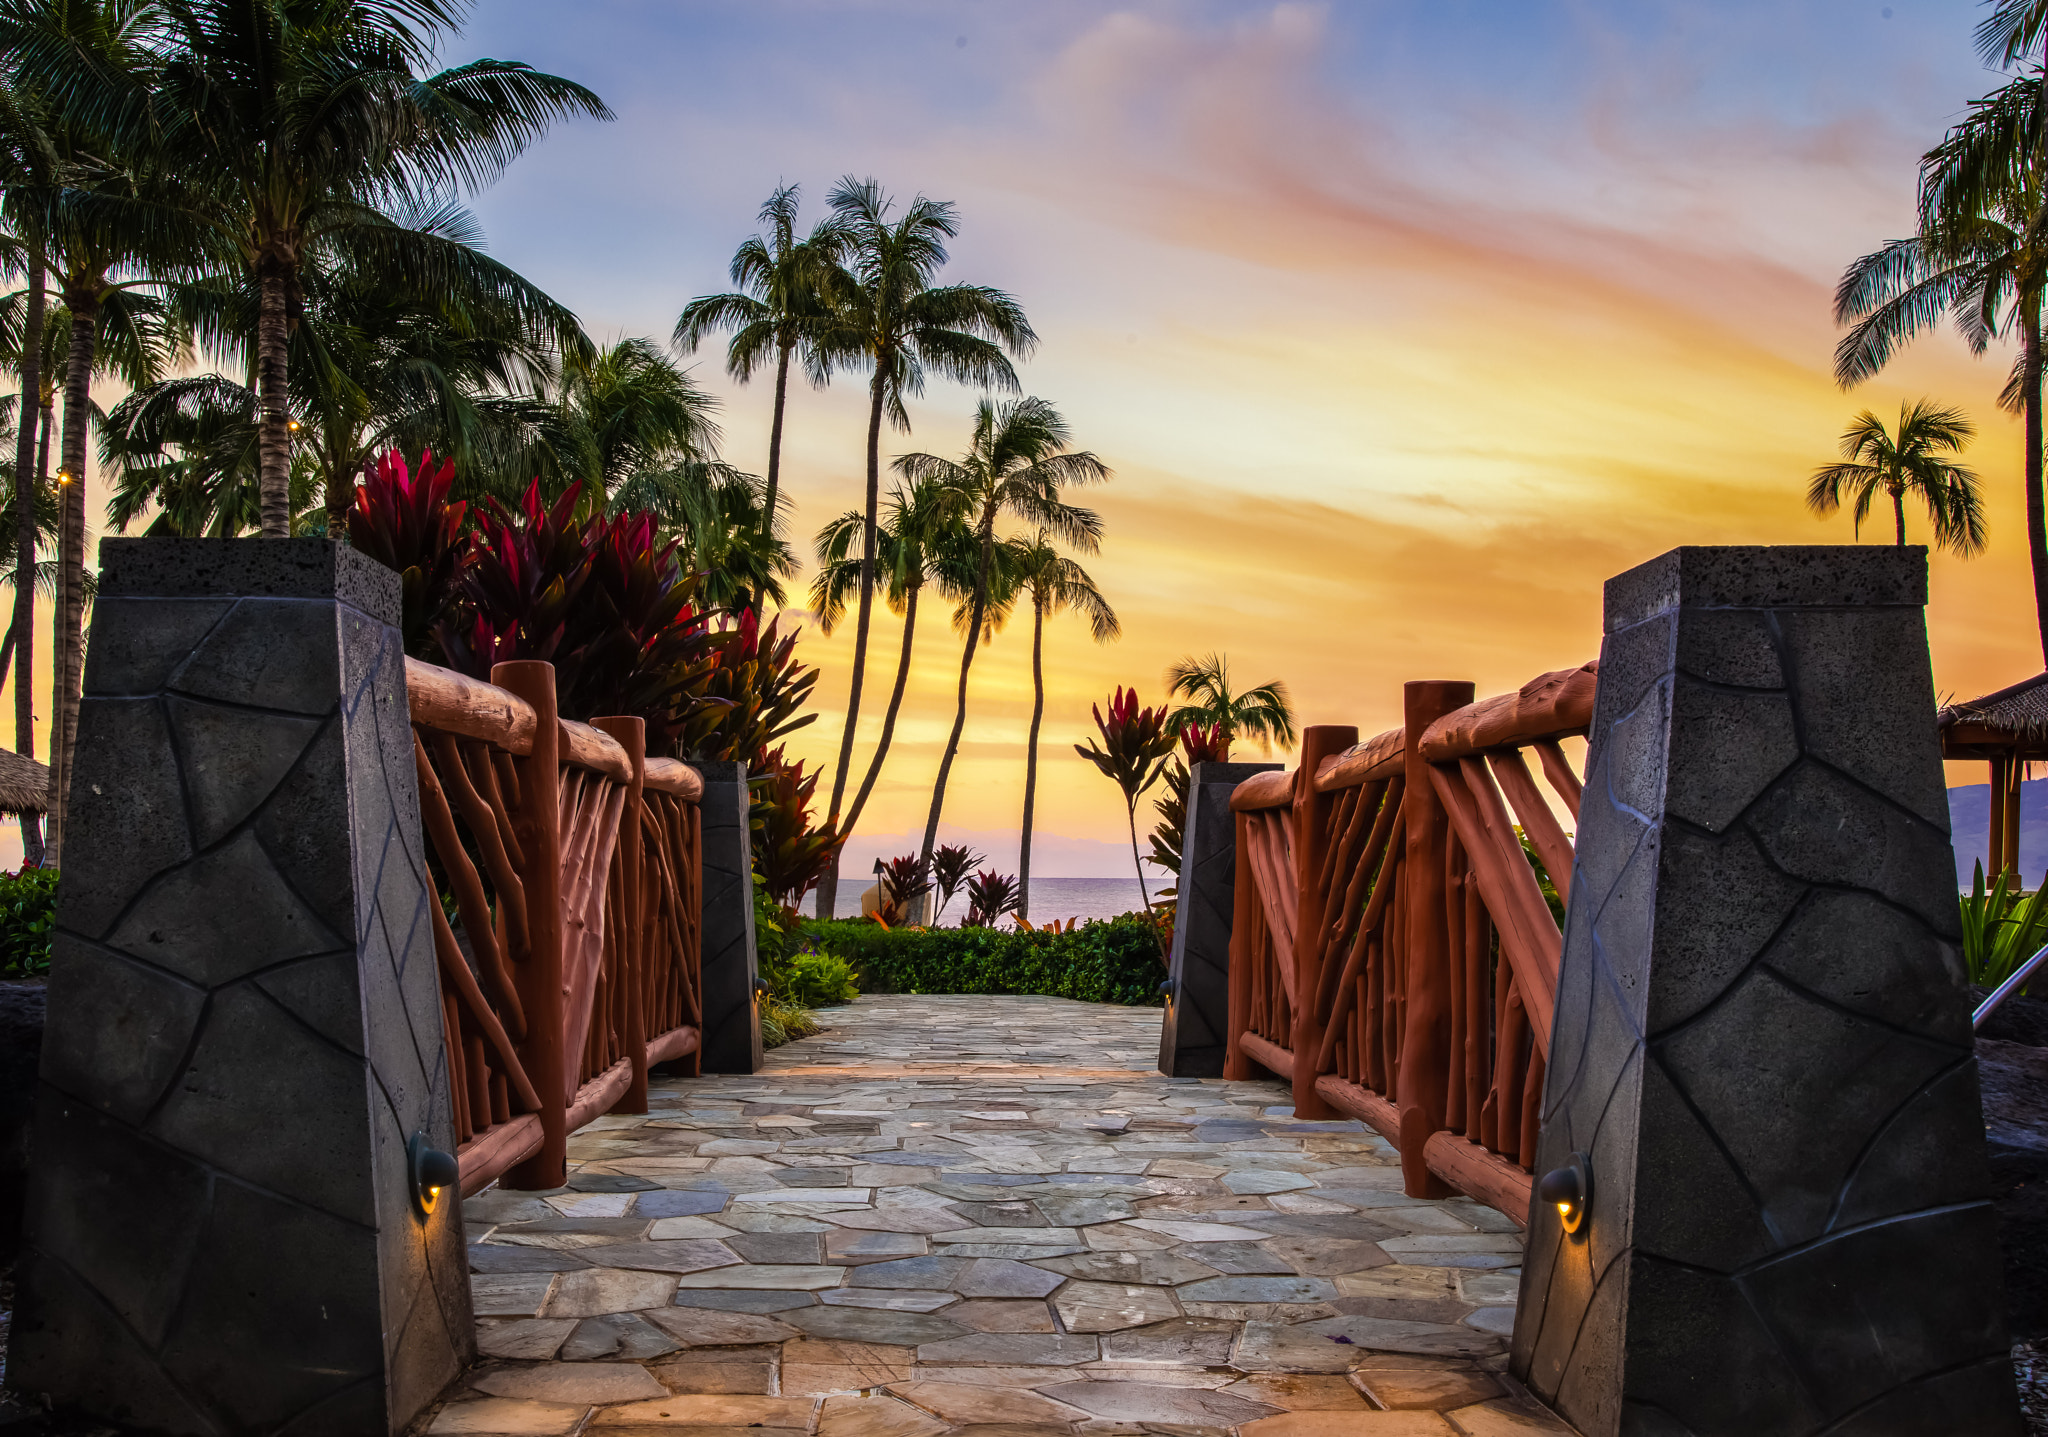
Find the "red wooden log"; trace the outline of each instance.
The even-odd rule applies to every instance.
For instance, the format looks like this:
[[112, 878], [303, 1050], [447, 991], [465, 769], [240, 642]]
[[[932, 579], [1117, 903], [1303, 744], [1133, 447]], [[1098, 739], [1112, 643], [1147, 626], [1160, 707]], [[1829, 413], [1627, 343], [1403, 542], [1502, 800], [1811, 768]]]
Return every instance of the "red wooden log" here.
[[1398, 728], [1380, 734], [1325, 762], [1315, 774], [1316, 787], [1329, 791], [1373, 781], [1383, 781], [1401, 776], [1405, 771], [1406, 731]]
[[621, 904], [612, 927], [618, 934], [626, 981], [622, 982], [621, 1038], [632, 1066], [632, 1080], [615, 1111], [636, 1115], [648, 1112], [648, 992], [644, 984], [647, 943], [645, 925], [640, 920], [645, 848], [641, 817], [645, 771], [645, 719], [637, 717], [614, 717], [597, 719], [595, 726], [611, 737], [626, 751], [632, 774], [624, 796], [616, 852], [621, 874]]
[[1489, 754], [1487, 761], [1535, 850], [1542, 861], [1561, 900], [1568, 902], [1574, 852], [1572, 842], [1543, 798], [1519, 751], [1512, 750]]
[[410, 720], [417, 725], [486, 742], [508, 754], [529, 755], [539, 725], [535, 707], [506, 689], [408, 656], [404, 662]]
[[1291, 771], [1266, 771], [1254, 775], [1237, 785], [1232, 794], [1231, 807], [1233, 811], [1242, 813], [1290, 806], [1295, 774]]
[[528, 958], [514, 975], [528, 1019], [528, 1034], [519, 1051], [521, 1065], [542, 1100], [538, 1113], [543, 1133], [540, 1145], [503, 1176], [506, 1188], [526, 1190], [561, 1187], [566, 1181], [567, 1114], [563, 1096], [575, 1063], [566, 1047], [563, 1025], [563, 943], [561, 893], [560, 761], [554, 668], [543, 661], [520, 660], [495, 665], [492, 682], [531, 704], [537, 717], [531, 754], [514, 763], [517, 792], [512, 828], [525, 863], [520, 875], [527, 902]]
[[[1325, 1035], [1314, 998], [1321, 988], [1325, 929], [1334, 903], [1330, 881], [1332, 822], [1339, 799], [1333, 794], [1318, 791], [1310, 781], [1295, 784], [1293, 823], [1297, 914], [1294, 949], [1281, 959], [1292, 965], [1296, 980], [1291, 991], [1296, 999], [1289, 1050], [1302, 1056], [1293, 1075], [1295, 1115], [1304, 1120], [1328, 1119], [1332, 1112], [1313, 1088]], [[1300, 772], [1312, 776], [1321, 763], [1357, 742], [1357, 729], [1349, 726], [1319, 725], [1306, 727], [1301, 734]]]
[[1420, 738], [1421, 755], [1431, 763], [1441, 763], [1498, 748], [1507, 748], [1584, 733], [1591, 723], [1598, 668], [1596, 660], [1575, 668], [1539, 675], [1516, 692], [1469, 704], [1439, 717]]
[[1580, 811], [1582, 799], [1582, 784], [1556, 741], [1542, 741], [1533, 746], [1538, 752], [1546, 777], [1563, 801], [1576, 822]]

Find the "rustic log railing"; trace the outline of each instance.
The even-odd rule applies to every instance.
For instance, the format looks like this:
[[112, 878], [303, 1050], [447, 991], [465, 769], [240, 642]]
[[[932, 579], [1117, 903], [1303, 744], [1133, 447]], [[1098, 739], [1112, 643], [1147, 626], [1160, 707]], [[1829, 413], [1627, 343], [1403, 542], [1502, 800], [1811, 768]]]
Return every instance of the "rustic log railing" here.
[[431, 904], [462, 1190], [470, 1195], [497, 1178], [514, 1188], [551, 1188], [564, 1182], [567, 1135], [605, 1112], [646, 1112], [648, 1068], [696, 1053], [701, 1041], [701, 779], [687, 764], [646, 756], [643, 720], [611, 717], [589, 725], [557, 717], [553, 666], [532, 660], [498, 664], [488, 683], [408, 658], [406, 672], [424, 831], [456, 915]]
[[1596, 665], [1542, 675], [1515, 693], [1475, 703], [1470, 683], [1407, 684], [1404, 725], [1359, 744], [1355, 728], [1307, 728], [1298, 769], [1252, 776], [1233, 795], [1238, 851], [1227, 1076], [1249, 1076], [1255, 1063], [1292, 1082], [1298, 1116], [1356, 1115], [1397, 1145], [1411, 1197], [1463, 1191], [1526, 1224], [1542, 1091], [1561, 950], [1561, 931], [1528, 854], [1534, 851], [1560, 900], [1568, 897], [1574, 847], [1527, 762], [1529, 750], [1567, 813], [1577, 816], [1581, 787], [1558, 741], [1583, 734], [1591, 721]]

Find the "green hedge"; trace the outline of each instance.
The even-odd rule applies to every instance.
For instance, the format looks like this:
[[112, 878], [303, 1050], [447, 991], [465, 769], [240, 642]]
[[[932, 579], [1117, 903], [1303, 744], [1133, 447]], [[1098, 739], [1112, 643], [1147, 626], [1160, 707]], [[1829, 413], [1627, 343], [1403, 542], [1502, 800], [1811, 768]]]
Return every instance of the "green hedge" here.
[[0, 873], [0, 979], [32, 978], [47, 973], [50, 965], [50, 946], [58, 871], [29, 869], [20, 873]]
[[889, 930], [863, 919], [805, 923], [803, 933], [819, 950], [843, 959], [857, 972], [862, 991], [933, 994], [1038, 994], [1093, 1002], [1155, 1006], [1161, 1003], [1159, 987], [1165, 975], [1155, 930], [1141, 917], [1127, 917], [1105, 922], [1091, 922], [1070, 933], [1004, 931], [986, 928], [946, 928], [923, 931]]

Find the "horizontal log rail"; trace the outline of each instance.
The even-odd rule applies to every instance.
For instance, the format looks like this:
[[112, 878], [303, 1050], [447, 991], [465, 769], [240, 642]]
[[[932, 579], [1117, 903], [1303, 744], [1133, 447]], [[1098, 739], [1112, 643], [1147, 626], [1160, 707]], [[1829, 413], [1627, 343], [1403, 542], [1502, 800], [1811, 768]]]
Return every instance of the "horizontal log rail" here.
[[701, 1047], [701, 777], [676, 759], [646, 758], [641, 719], [563, 720], [555, 713], [554, 670], [542, 662], [497, 665], [490, 683], [408, 658], [406, 671], [422, 822], [442, 903], [430, 904], [462, 1191], [468, 1196], [497, 1179], [517, 1188], [551, 1188], [565, 1181], [567, 1135], [607, 1111], [645, 1112], [649, 1068], [692, 1059]]
[[1473, 702], [1469, 685], [1410, 684], [1407, 723], [1359, 742], [1350, 729], [1306, 729], [1300, 770], [1256, 775], [1234, 793], [1238, 855], [1226, 1075], [1249, 1076], [1257, 1065], [1293, 1083], [1300, 1117], [1347, 1113], [1379, 1131], [1400, 1150], [1410, 1196], [1462, 1191], [1525, 1224], [1563, 936], [1537, 864], [1561, 904], [1570, 894], [1574, 843], [1558, 810], [1577, 820], [1582, 785], [1559, 741], [1583, 735], [1592, 721], [1597, 665], [1543, 673], [1516, 692]]

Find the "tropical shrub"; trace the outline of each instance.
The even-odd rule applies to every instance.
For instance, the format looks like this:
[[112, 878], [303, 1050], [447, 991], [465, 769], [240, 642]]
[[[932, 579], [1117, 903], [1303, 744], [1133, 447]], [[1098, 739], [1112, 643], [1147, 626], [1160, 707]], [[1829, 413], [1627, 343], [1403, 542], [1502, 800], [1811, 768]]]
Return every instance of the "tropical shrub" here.
[[940, 994], [1035, 994], [1133, 1006], [1159, 1004], [1156, 930], [1143, 915], [1131, 914], [1109, 921], [1091, 921], [1068, 933], [1013, 931], [971, 927], [921, 930], [890, 929], [861, 919], [806, 923], [804, 933], [819, 951], [841, 957], [858, 973], [862, 991]]
[[2011, 977], [2030, 957], [2048, 942], [2048, 876], [2033, 894], [2022, 896], [2016, 885], [2008, 887], [2009, 870], [2002, 870], [1987, 893], [1982, 862], [1976, 865], [1971, 894], [1959, 897], [1964, 961], [1971, 983], [1993, 989]]
[[36, 977], [48, 973], [58, 873], [55, 869], [25, 869], [18, 873], [0, 874], [0, 978], [17, 979]]
[[818, 680], [819, 670], [798, 663], [795, 657], [796, 632], [779, 634], [780, 615], [760, 629], [755, 610], [742, 609], [735, 624], [714, 631], [715, 648], [701, 686], [703, 701], [694, 709], [678, 737], [678, 753], [701, 759], [734, 759], [750, 756], [816, 719], [817, 714], [798, 714]]
[[1020, 885], [1014, 876], [1000, 875], [990, 870], [982, 870], [966, 883], [970, 905], [963, 927], [992, 927], [1002, 916], [1015, 910], [1021, 901]]
[[819, 774], [805, 775], [803, 762], [787, 760], [784, 745], [773, 750], [757, 749], [749, 765], [750, 823], [755, 870], [770, 897], [784, 907], [794, 907], [821, 878], [840, 842], [830, 822], [813, 827], [811, 806]]
[[932, 877], [941, 897], [932, 917], [935, 924], [967, 879], [969, 874], [986, 860], [986, 856], [975, 852], [967, 845], [941, 845], [932, 854]]
[[402, 633], [407, 651], [432, 660], [440, 654], [431, 632], [448, 614], [469, 542], [464, 527], [468, 504], [448, 497], [454, 478], [453, 461], [443, 460], [436, 469], [432, 450], [422, 451], [416, 470], [408, 467], [397, 449], [385, 453], [355, 491], [355, 503], [347, 518], [350, 546], [399, 573], [402, 591]]
[[890, 925], [899, 925], [908, 921], [914, 912], [915, 899], [931, 889], [930, 868], [918, 855], [903, 855], [888, 861], [882, 867], [880, 878], [881, 918]]
[[1185, 834], [1186, 810], [1191, 767], [1199, 762], [1223, 762], [1226, 747], [1220, 722], [1205, 728], [1197, 723], [1187, 723], [1179, 729], [1180, 750], [1172, 759], [1165, 773], [1165, 794], [1153, 802], [1160, 821], [1149, 836], [1150, 853], [1145, 860], [1173, 875], [1175, 883], [1160, 890], [1160, 898], [1176, 898]]

